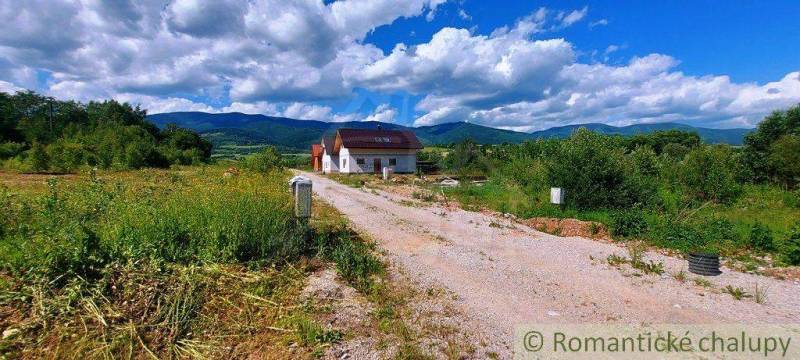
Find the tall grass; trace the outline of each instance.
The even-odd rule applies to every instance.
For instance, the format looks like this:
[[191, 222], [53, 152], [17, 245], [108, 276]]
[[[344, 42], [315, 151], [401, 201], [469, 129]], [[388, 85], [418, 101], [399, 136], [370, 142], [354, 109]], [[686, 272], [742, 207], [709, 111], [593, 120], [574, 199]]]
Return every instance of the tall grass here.
[[362, 292], [374, 292], [375, 275], [383, 274], [383, 264], [373, 254], [373, 249], [361, 240], [333, 210], [316, 203], [314, 218], [309, 224], [294, 219], [291, 196], [286, 183], [289, 173], [278, 170], [265, 172], [243, 171], [240, 176], [223, 177], [224, 167], [193, 167], [168, 170], [147, 170], [90, 175], [49, 181], [46, 187], [31, 190], [0, 187], [0, 311], [0, 329], [12, 328], [23, 331], [14, 338], [0, 339], [0, 358], [39, 357], [47, 354], [56, 358], [86, 355], [109, 358], [130, 358], [227, 357], [233, 352], [239, 356], [272, 357], [274, 352], [291, 351], [279, 357], [291, 358], [299, 354], [284, 345], [299, 338], [307, 351], [319, 351], [325, 344], [339, 340], [342, 334], [326, 330], [317, 334], [308, 308], [297, 303], [310, 265], [303, 259], [313, 257], [333, 261], [344, 278]]
[[189, 180], [177, 178], [165, 183], [133, 186], [129, 183], [108, 181], [93, 177], [88, 181], [67, 188], [52, 180], [47, 193], [31, 199], [14, 199], [6, 194], [2, 200], [5, 215], [0, 243], [0, 265], [5, 271], [43, 274], [52, 277], [68, 274], [91, 276], [108, 262], [161, 261], [184, 263], [205, 262], [243, 262], [256, 261], [269, 264], [292, 259], [301, 254], [305, 230], [292, 217], [290, 196], [285, 188], [285, 174], [274, 173], [265, 175], [255, 174], [230, 179], [193, 177]]

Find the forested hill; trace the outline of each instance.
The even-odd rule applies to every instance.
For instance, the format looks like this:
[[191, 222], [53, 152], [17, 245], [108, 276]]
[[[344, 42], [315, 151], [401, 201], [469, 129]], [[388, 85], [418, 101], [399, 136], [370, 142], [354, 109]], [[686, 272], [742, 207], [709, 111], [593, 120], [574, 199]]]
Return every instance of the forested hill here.
[[733, 145], [742, 145], [743, 141], [745, 135], [753, 130], [740, 128], [728, 129], [716, 129], [696, 127], [684, 124], [675, 123], [640, 124], [621, 127], [617, 127], [598, 123], [586, 123], [588, 124], [572, 125], [551, 128], [546, 130], [531, 133], [535, 137], [539, 137], [543, 138], [556, 137], [563, 138], [568, 137], [571, 133], [579, 128], [584, 127], [595, 132], [612, 135], [621, 135], [628, 136], [643, 133], [651, 133], [656, 131], [675, 130], [679, 130], [698, 133], [703, 141], [707, 143], [721, 143]]
[[493, 128], [465, 122], [458, 122], [412, 128], [388, 123], [364, 122], [351, 122], [333, 123], [311, 120], [301, 120], [279, 117], [233, 113], [174, 112], [149, 115], [148, 119], [162, 128], [170, 123], [197, 131], [217, 145], [248, 145], [271, 144], [286, 150], [304, 151], [319, 140], [324, 133], [332, 133], [338, 128], [375, 128], [379, 125], [386, 129], [405, 129], [414, 131], [425, 145], [448, 144], [466, 139], [470, 139], [482, 144], [517, 143], [528, 139], [552, 137], [565, 137], [579, 127], [586, 127], [599, 133], [627, 135], [672, 129], [696, 131], [704, 141], [711, 143], [726, 143], [739, 146], [748, 129], [709, 129], [674, 123], [633, 125], [624, 127], [616, 127], [600, 124], [571, 125], [532, 133], [518, 132]]

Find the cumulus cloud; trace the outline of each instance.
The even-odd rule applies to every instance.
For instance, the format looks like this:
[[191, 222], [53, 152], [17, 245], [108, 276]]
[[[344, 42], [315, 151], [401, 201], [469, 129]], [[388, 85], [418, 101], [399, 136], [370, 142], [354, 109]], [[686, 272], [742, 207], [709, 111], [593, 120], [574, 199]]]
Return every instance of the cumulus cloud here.
[[[589, 7], [565, 10], [542, 8], [486, 35], [473, 30], [450, 27], [441, 28], [428, 41], [411, 45], [399, 43], [387, 53], [365, 39], [375, 29], [409, 17], [435, 17], [444, 0], [252, 0], [246, 1], [134, 0], [33, 0], [20, 2], [0, 1], [0, 91], [33, 88], [52, 96], [82, 100], [110, 98], [142, 104], [152, 113], [183, 110], [219, 112], [232, 111], [330, 121], [398, 121], [398, 110], [383, 104], [369, 114], [337, 112], [324, 104], [353, 97], [356, 87], [386, 94], [408, 93], [422, 97], [414, 109], [416, 126], [465, 120], [491, 126], [528, 131], [558, 125], [588, 122], [623, 124], [638, 122], [680, 121], [712, 126], [751, 126], [771, 110], [800, 102], [800, 74], [796, 71], [768, 84], [738, 83], [723, 75], [689, 76], [679, 70], [679, 60], [664, 54], [648, 54], [614, 65], [608, 63], [607, 56], [622, 48], [616, 45], [595, 51], [606, 56], [602, 63], [581, 63], [572, 43], [553, 34], [589, 18]], [[213, 106], [191, 99], [209, 99], [229, 106]], [[605, 18], [588, 23], [590, 28], [609, 24]], [[466, 20], [470, 17], [462, 9], [457, 15]]]
[[11, 94], [15, 93], [19, 91], [23, 91], [26, 90], [13, 84], [5, 81], [0, 81], [0, 92], [8, 93]]
[[52, 74], [52, 86], [56, 87], [62, 82], [70, 82], [69, 87], [82, 86], [100, 88], [92, 92], [101, 94], [136, 93], [151, 96], [169, 97], [184, 94], [203, 95], [226, 90], [234, 102], [283, 101], [310, 101], [351, 96], [352, 88], [344, 75], [379, 55], [380, 49], [361, 42], [369, 32], [378, 27], [390, 24], [398, 18], [418, 16], [436, 9], [443, 0], [348, 0], [326, 4], [319, 0], [224, 0], [207, 2], [190, 0], [99, 1], [32, 0], [23, 2], [0, 1], [0, 81], [15, 81], [7, 74], [28, 67]]

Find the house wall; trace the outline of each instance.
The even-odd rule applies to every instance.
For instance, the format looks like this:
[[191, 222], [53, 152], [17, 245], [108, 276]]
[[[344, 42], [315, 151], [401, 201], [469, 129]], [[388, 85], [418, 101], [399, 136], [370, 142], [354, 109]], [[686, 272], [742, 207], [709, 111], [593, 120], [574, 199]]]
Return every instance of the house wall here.
[[[412, 173], [416, 171], [416, 154], [418, 150], [412, 149], [349, 149], [341, 147], [339, 153], [340, 163], [340, 173], [374, 173], [374, 159], [381, 158], [381, 167], [388, 167], [396, 173]], [[396, 159], [396, 165], [392, 166], [389, 165], [389, 159]], [[364, 164], [358, 164], [358, 159], [364, 159]]]
[[322, 156], [322, 169], [323, 173], [327, 174], [337, 172], [339, 172], [339, 156], [335, 155], [329, 155], [326, 148]]

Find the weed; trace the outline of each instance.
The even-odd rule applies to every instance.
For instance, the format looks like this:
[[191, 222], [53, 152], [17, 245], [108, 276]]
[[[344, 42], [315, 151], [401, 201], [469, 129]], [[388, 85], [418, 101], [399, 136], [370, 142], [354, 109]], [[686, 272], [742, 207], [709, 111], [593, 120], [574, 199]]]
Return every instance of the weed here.
[[734, 299], [739, 300], [752, 297], [752, 295], [748, 293], [743, 289], [740, 287], [734, 287], [730, 285], [727, 285], [726, 287], [722, 289], [722, 292], [730, 294]]
[[628, 259], [623, 256], [621, 256], [616, 254], [612, 254], [607, 257], [607, 260], [608, 264], [615, 267], [626, 263], [628, 262]]
[[713, 285], [711, 282], [706, 279], [698, 277], [695, 277], [693, 280], [694, 284], [698, 286], [705, 287], [705, 288], [712, 287]]
[[687, 279], [687, 275], [685, 271], [682, 269], [678, 272], [673, 274], [673, 278], [678, 281], [682, 283], [685, 283]]
[[753, 292], [753, 297], [755, 302], [759, 304], [765, 304], [767, 299], [767, 288], [763, 287], [759, 287], [758, 283], [756, 283]]
[[641, 211], [639, 210], [628, 210], [624, 211], [618, 211], [611, 214], [611, 231], [613, 236], [626, 237], [632, 237], [642, 235], [647, 229], [647, 223]]
[[412, 194], [412, 198], [420, 200], [424, 202], [432, 202], [436, 200], [436, 195], [432, 192], [424, 190], [417, 190], [419, 191], [414, 191]]
[[600, 233], [601, 227], [602, 226], [595, 222], [592, 222], [589, 227], [590, 233], [593, 237], [594, 236]]

